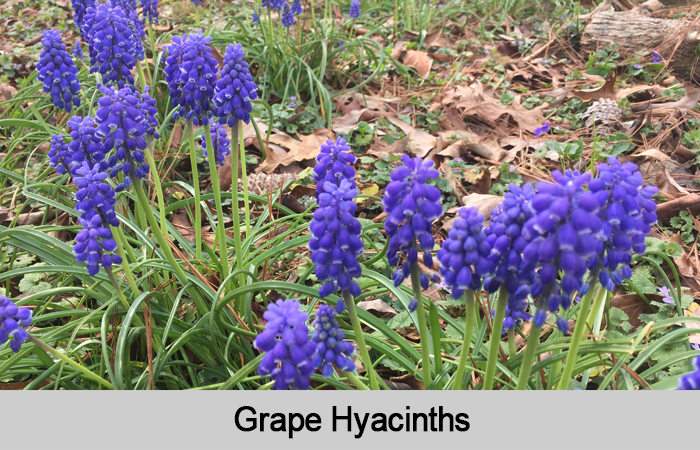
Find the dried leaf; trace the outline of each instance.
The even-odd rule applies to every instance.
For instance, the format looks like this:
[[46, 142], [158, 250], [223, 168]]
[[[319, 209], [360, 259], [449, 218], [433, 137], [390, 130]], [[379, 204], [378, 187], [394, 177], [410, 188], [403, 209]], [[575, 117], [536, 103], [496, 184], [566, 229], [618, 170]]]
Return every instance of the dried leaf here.
[[419, 130], [395, 117], [386, 117], [389, 121], [401, 129], [407, 136], [409, 138], [412, 151], [417, 157], [424, 157], [435, 146], [437, 138], [426, 132], [421, 130]]
[[432, 65], [432, 60], [428, 54], [428, 53], [420, 51], [408, 50], [405, 55], [403, 59], [403, 64], [411, 68], [415, 69], [422, 78], [427, 78], [430, 72]]
[[500, 196], [484, 194], [473, 194], [463, 197], [462, 202], [465, 207], [476, 207], [479, 213], [483, 215], [485, 220], [489, 219], [491, 215], [491, 211], [496, 208], [503, 201], [504, 197]]
[[320, 147], [329, 137], [329, 129], [317, 129], [310, 135], [298, 135], [299, 141], [290, 136], [281, 134], [273, 134], [268, 142], [276, 144], [288, 150], [284, 155], [277, 152], [268, 152], [267, 157], [260, 165], [258, 170], [270, 173], [274, 171], [279, 165], [287, 166], [293, 163], [316, 158], [320, 151]]

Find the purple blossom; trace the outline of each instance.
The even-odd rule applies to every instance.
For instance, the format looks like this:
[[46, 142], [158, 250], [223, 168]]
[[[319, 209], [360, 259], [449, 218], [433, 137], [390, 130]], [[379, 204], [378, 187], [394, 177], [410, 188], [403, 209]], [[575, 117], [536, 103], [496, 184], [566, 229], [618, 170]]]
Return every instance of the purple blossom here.
[[6, 296], [0, 294], [0, 346], [9, 341], [11, 350], [15, 353], [19, 352], [20, 347], [28, 338], [28, 332], [24, 328], [29, 327], [32, 323], [32, 310], [26, 307], [19, 307]]
[[127, 84], [133, 85], [134, 81], [131, 72], [135, 65], [138, 51], [137, 50], [136, 38], [132, 30], [131, 20], [120, 6], [111, 7], [106, 4], [99, 4], [95, 8], [89, 7], [86, 16], [86, 20], [83, 27], [90, 54], [91, 72], [98, 72], [102, 75], [104, 84], [115, 84], [120, 88]]
[[683, 376], [679, 379], [679, 385], [677, 390], [700, 390], [700, 357], [696, 357], [694, 361], [695, 371], [690, 373]]
[[80, 100], [78, 96], [80, 92], [80, 86], [77, 76], [78, 70], [62, 42], [60, 30], [44, 30], [41, 41], [43, 46], [39, 61], [36, 67], [38, 73], [37, 79], [43, 83], [43, 92], [49, 93], [55, 106], [70, 112], [73, 106], [80, 106]]
[[299, 301], [288, 299], [270, 303], [262, 317], [267, 321], [265, 330], [258, 335], [254, 342], [254, 348], [266, 353], [258, 367], [258, 374], [263, 375], [269, 375], [274, 382], [273, 389], [278, 390], [296, 389], [303, 390], [308, 389], [310, 384], [310, 377], [314, 370], [314, 365], [311, 359], [316, 353], [317, 345], [314, 341], [309, 340], [308, 327], [305, 322], [308, 318], [307, 314], [301, 311]]
[[[230, 155], [230, 142], [227, 138], [226, 126], [218, 124], [213, 124], [210, 128], [210, 132], [212, 143], [214, 149], [215, 161], [216, 165], [225, 166], [225, 156]], [[201, 146], [204, 150], [204, 155], [207, 159], [208, 153], [205, 135], [202, 135], [201, 140]], [[208, 166], [208, 160], [206, 162]]]
[[158, 23], [158, 0], [139, 0], [141, 1], [143, 21], [145, 22], [147, 21], [150, 23]]
[[70, 173], [70, 167], [72, 163], [72, 158], [71, 160], [72, 153], [69, 149], [62, 135], [53, 134], [50, 148], [48, 153], [50, 166], [55, 168], [57, 173], [61, 175], [66, 173]]
[[354, 353], [355, 349], [351, 342], [344, 341], [345, 336], [338, 323], [335, 318], [336, 312], [333, 308], [325, 304], [321, 304], [317, 310], [315, 319], [313, 323], [312, 341], [316, 343], [316, 349], [317, 351], [312, 360], [315, 368], [322, 367], [322, 375], [327, 378], [331, 376], [333, 372], [332, 364], [336, 364], [341, 370], [352, 372], [356, 371], [356, 366], [350, 358]]
[[291, 12], [295, 15], [300, 15], [304, 10], [300, 0], [293, 0], [293, 2], [291, 8]]
[[89, 8], [94, 8], [97, 6], [97, 2], [94, 0], [71, 0], [72, 6], [74, 13], [74, 22], [80, 33], [84, 37], [83, 27], [84, 23], [85, 16]]
[[246, 124], [250, 122], [250, 114], [252, 110], [251, 100], [258, 99], [257, 86], [253, 81], [248, 65], [244, 58], [244, 54], [241, 44], [232, 45], [227, 47], [222, 68], [219, 73], [219, 78], [214, 91], [214, 102], [216, 109], [216, 114], [219, 118], [219, 123], [223, 124], [227, 123], [231, 128], [235, 125], [237, 120], [241, 120]]
[[659, 288], [658, 289], [659, 294], [663, 296], [662, 300], [663, 302], [668, 304], [672, 304], [675, 302], [668, 287], [667, 286], [663, 286]]
[[69, 145], [71, 171], [81, 165], [83, 161], [86, 161], [92, 166], [99, 163], [101, 171], [106, 171], [109, 167], [105, 157], [104, 147], [101, 138], [97, 135], [97, 131], [94, 123], [91, 117], [72, 116], [66, 124], [71, 129], [70, 136], [72, 140]]
[[359, 0], [352, 0], [349, 13], [350, 18], [355, 19], [359, 18], [360, 14], [360, 4]]
[[660, 63], [662, 62], [662, 58], [660, 54], [654, 51], [652, 51], [653, 60], [652, 63]]
[[295, 14], [289, 6], [285, 1], [282, 13], [281, 22], [284, 27], [287, 28], [291, 27], [296, 21]]
[[546, 121], [542, 126], [535, 129], [534, 134], [534, 138], [538, 138], [544, 134], [550, 132], [550, 122]]

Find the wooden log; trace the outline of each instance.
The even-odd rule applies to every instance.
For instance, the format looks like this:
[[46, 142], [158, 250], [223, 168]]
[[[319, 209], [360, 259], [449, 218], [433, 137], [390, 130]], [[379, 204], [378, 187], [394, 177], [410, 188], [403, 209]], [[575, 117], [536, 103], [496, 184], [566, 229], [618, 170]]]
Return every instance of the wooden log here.
[[695, 50], [700, 43], [700, 24], [696, 23], [689, 28], [691, 22], [678, 20], [653, 18], [633, 12], [606, 12], [595, 13], [584, 28], [581, 42], [583, 50], [593, 52], [600, 48], [610, 45], [617, 45], [623, 54], [630, 54], [643, 50], [649, 51], [656, 50], [666, 59], [674, 52], [669, 65], [679, 76], [686, 76], [692, 67], [696, 57]]

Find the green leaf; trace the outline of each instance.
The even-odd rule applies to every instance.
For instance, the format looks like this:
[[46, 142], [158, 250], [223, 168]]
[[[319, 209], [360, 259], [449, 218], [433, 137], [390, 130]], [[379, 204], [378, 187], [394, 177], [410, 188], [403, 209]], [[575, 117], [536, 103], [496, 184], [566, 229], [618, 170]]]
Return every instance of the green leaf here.
[[641, 266], [636, 268], [629, 282], [634, 285], [640, 292], [645, 293], [657, 293], [657, 288], [652, 278], [650, 273], [650, 269], [646, 266]]
[[411, 318], [408, 311], [403, 311], [398, 314], [390, 319], [386, 325], [392, 329], [403, 329], [411, 324]]
[[44, 273], [29, 273], [20, 280], [18, 288], [22, 293], [26, 294], [34, 292], [40, 292], [46, 290], [51, 289], [51, 284], [44, 281], [45, 275]]

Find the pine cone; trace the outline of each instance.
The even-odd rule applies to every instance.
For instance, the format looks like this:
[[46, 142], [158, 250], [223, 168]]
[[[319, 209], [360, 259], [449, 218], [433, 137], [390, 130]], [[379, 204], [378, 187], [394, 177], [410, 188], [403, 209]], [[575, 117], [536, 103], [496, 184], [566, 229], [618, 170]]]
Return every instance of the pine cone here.
[[[622, 110], [618, 104], [613, 100], [607, 98], [603, 98], [593, 102], [588, 108], [582, 117], [585, 121], [585, 128], [593, 128], [595, 118], [595, 130], [597, 135], [602, 135], [613, 134], [618, 128], [623, 116]], [[590, 130], [591, 134], [594, 131]]]
[[[273, 192], [280, 189], [282, 186], [290, 180], [296, 181], [298, 179], [297, 175], [288, 173], [278, 174], [253, 173], [248, 175], [247, 179], [249, 192], [263, 196], [269, 192]], [[238, 186], [239, 192], [243, 192], [243, 187], [242, 180], [238, 179]]]

